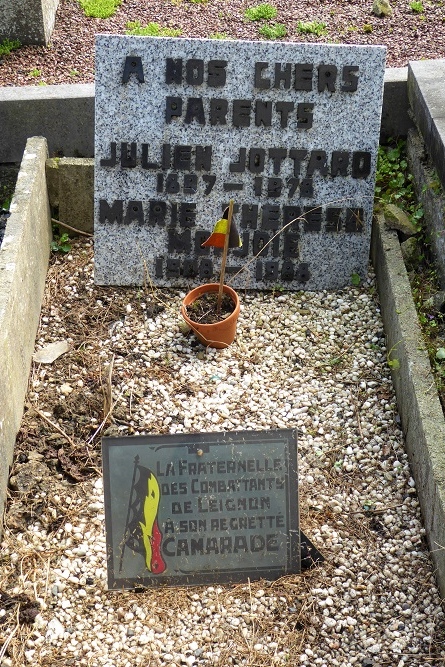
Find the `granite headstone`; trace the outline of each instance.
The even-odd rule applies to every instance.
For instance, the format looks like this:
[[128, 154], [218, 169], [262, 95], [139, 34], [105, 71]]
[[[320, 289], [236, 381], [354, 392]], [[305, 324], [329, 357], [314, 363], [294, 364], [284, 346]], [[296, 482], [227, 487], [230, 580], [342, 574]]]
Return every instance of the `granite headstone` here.
[[220, 262], [220, 250], [200, 247], [231, 198], [235, 203], [235, 220], [244, 246], [229, 253], [227, 281], [231, 286], [265, 289], [280, 285], [289, 289], [335, 289], [349, 284], [353, 272], [365, 277], [368, 263], [376, 163], [382, 103], [385, 47], [157, 38], [100, 35], [96, 37], [95, 220], [95, 281], [103, 285], [142, 285], [189, 287], [217, 279]]

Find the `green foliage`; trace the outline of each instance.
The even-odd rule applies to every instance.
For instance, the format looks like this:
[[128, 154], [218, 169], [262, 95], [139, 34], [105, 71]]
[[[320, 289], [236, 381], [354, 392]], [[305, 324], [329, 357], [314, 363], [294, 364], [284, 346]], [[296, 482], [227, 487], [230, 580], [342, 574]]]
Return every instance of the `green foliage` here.
[[424, 12], [424, 7], [421, 1], [422, 0], [412, 0], [409, 5], [411, 10], [415, 13], [416, 13], [420, 14]]
[[42, 73], [40, 69], [34, 68], [29, 72], [29, 76], [36, 78], [41, 76]]
[[413, 180], [413, 176], [409, 171], [406, 155], [406, 141], [399, 140], [390, 144], [389, 146], [380, 146], [378, 152], [378, 157], [375, 192], [376, 199], [388, 203], [395, 204], [404, 210], [419, 230], [420, 230], [423, 217], [423, 209], [417, 200], [414, 189]]
[[53, 236], [53, 240], [51, 243], [51, 250], [54, 252], [69, 253], [72, 247], [70, 243], [69, 235], [66, 233], [62, 233], [61, 235], [54, 233]]
[[69, 72], [69, 76], [74, 78], [80, 75], [80, 73], [79, 71], [75, 69], [71, 69]]
[[364, 24], [363, 27], [363, 32], [366, 33], [371, 33], [373, 32], [373, 28], [372, 24]]
[[285, 37], [287, 34], [287, 30], [284, 24], [278, 23], [271, 24], [266, 24], [262, 26], [259, 30], [260, 34], [267, 39], [279, 39]]
[[361, 282], [361, 280], [360, 275], [354, 272], [354, 273], [351, 274], [351, 281], [352, 285], [357, 286], [359, 286]]
[[139, 21], [134, 22], [128, 22], [126, 25], [126, 34], [129, 35], [146, 36], [169, 37], [176, 37], [180, 36], [182, 31], [179, 29], [174, 29], [160, 26], [158, 23], [152, 22], [143, 27]]
[[326, 23], [316, 20], [305, 22], [299, 21], [297, 27], [299, 33], [304, 34], [313, 34], [317, 36], [324, 36], [328, 33]]
[[391, 357], [393, 353], [396, 349], [397, 347], [402, 341], [398, 341], [387, 353], [387, 363], [390, 368], [394, 370], [396, 370], [400, 368], [400, 363], [398, 359], [396, 358], [391, 358]]
[[441, 347], [437, 350], [436, 355], [436, 359], [440, 360], [441, 361], [445, 360], [445, 348], [443, 347]]
[[246, 9], [244, 16], [247, 19], [251, 21], [269, 20], [275, 18], [277, 15], [277, 9], [268, 3], [264, 3], [257, 5], [253, 6]]
[[21, 46], [21, 44], [19, 40], [10, 40], [7, 38], [0, 42], [0, 57], [10, 54], [12, 50], [17, 49]]
[[80, 5], [86, 16], [88, 17], [105, 19], [114, 15], [118, 7], [121, 3], [121, 0], [79, 0]]
[[209, 38], [212, 39], [223, 40], [230, 39], [227, 33], [223, 32], [221, 32], [210, 33]]

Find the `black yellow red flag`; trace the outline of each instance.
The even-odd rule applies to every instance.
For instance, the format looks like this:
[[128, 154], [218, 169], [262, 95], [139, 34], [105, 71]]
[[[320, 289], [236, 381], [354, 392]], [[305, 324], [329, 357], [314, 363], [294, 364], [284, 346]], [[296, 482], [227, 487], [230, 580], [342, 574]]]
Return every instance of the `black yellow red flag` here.
[[230, 231], [228, 229], [229, 206], [225, 210], [221, 219], [217, 221], [210, 237], [206, 241], [202, 243], [202, 247], [211, 247], [224, 248], [225, 241], [228, 231], [229, 231], [229, 241], [228, 248], [237, 248], [242, 246], [242, 242], [233, 220], [230, 226]]

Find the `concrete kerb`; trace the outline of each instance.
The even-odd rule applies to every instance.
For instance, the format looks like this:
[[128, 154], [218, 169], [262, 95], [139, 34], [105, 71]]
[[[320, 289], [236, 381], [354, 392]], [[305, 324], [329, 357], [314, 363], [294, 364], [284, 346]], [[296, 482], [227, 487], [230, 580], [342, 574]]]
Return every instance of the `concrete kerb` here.
[[47, 142], [42, 136], [28, 139], [23, 156], [3, 242], [0, 251], [0, 516], [3, 515], [9, 471], [12, 460], [16, 436], [20, 425], [39, 319], [49, 258], [51, 235], [51, 222], [45, 175], [45, 163], [47, 156]]
[[424, 523], [442, 597], [445, 597], [445, 452], [443, 446], [445, 442], [445, 422], [416, 312], [409, 281], [396, 232], [387, 229], [380, 215], [373, 228], [371, 255], [376, 275], [382, 315], [391, 360], [397, 359], [399, 365], [391, 371], [408, 454], [415, 480]]

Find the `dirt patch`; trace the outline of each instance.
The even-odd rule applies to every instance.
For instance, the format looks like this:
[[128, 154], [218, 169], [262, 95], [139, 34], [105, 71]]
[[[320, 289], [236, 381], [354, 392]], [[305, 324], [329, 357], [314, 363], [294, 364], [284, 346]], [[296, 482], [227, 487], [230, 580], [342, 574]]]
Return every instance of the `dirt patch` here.
[[227, 318], [235, 309], [235, 305], [231, 298], [227, 294], [223, 294], [220, 309], [218, 313], [217, 305], [218, 297], [217, 293], [206, 293], [201, 296], [186, 308], [188, 317], [193, 321], [202, 324], [211, 324], [219, 322]]

